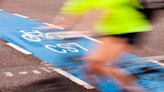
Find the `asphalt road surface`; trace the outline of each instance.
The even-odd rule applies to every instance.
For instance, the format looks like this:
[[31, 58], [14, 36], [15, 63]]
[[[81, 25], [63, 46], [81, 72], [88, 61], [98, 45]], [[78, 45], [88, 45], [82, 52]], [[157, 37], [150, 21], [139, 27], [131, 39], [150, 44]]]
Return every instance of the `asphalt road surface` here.
[[[49, 71], [45, 70], [46, 66], [40, 62], [42, 62], [42, 61], [31, 55], [25, 55], [6, 45], [7, 42], [3, 40], [0, 40], [0, 76], [1, 74], [0, 81], [0, 92], [87, 92], [87, 90], [80, 86], [72, 82], [64, 77], [53, 71]], [[38, 20], [44, 22], [52, 23], [52, 20], [59, 10], [65, 0], [1, 0], [0, 5], [1, 8], [12, 13], [17, 13], [22, 15], [29, 16], [30, 18]], [[136, 53], [137, 54], [144, 57], [155, 56], [163, 56], [164, 54], [164, 30], [163, 32], [164, 26], [164, 11], [162, 10], [158, 10], [154, 12], [153, 25], [153, 31], [149, 33], [148, 34], [148, 35], [144, 37], [143, 41], [142, 46]]]

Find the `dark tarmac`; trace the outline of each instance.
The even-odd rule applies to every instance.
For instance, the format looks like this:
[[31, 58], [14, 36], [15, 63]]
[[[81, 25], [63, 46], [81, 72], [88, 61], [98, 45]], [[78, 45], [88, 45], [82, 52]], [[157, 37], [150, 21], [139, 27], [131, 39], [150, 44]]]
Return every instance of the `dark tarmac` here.
[[[68, 79], [64, 77], [53, 71], [48, 72], [40, 68], [42, 67], [46, 68], [46, 66], [40, 62], [42, 62], [42, 61], [31, 55], [26, 55], [19, 52], [5, 44], [8, 42], [4, 41], [5, 40], [0, 40], [0, 76], [1, 74], [0, 81], [0, 92], [88, 92], [87, 90], [80, 86], [74, 83]], [[52, 23], [52, 21], [55, 16], [58, 12], [60, 8], [65, 0], [2, 0], [2, 2], [0, 2], [0, 7], [6, 11], [23, 15], [30, 17], [31, 19], [35, 19], [40, 21], [43, 22]], [[149, 33], [145, 36], [142, 44], [142, 48], [139, 49], [136, 53], [137, 55], [145, 57], [154, 56], [164, 56], [164, 40], [163, 42], [164, 36], [164, 10], [156, 10], [158, 11], [154, 11], [153, 26], [153, 31]], [[11, 73], [13, 74], [9, 74], [9, 72]]]

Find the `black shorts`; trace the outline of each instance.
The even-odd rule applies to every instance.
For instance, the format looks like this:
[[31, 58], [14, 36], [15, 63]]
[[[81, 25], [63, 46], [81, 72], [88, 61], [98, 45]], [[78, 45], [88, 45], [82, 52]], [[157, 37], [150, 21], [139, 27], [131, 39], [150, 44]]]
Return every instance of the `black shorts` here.
[[140, 44], [141, 40], [144, 40], [142, 39], [144, 34], [146, 34], [146, 32], [137, 32], [135, 33], [129, 33], [117, 35], [109, 35], [99, 36], [102, 37], [117, 37], [126, 39], [129, 44], [132, 45], [137, 45], [138, 46]]

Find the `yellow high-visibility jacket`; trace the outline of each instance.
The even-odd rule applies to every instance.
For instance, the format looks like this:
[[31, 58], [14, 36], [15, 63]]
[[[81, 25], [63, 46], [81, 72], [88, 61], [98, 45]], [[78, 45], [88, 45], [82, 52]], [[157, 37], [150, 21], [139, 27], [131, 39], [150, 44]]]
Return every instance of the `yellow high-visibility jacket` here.
[[101, 9], [106, 11], [104, 12], [107, 12], [105, 17], [99, 24], [98, 22], [96, 26], [95, 24], [96, 31], [101, 34], [108, 35], [113, 35], [130, 33], [141, 32], [149, 31], [150, 27], [150, 25], [148, 21], [143, 14], [136, 10], [138, 9], [135, 8], [142, 8], [142, 7], [138, 1], [139, 0], [68, 0], [68, 3], [67, 1], [62, 9], [62, 10], [64, 13], [73, 14], [84, 14], [93, 9]]

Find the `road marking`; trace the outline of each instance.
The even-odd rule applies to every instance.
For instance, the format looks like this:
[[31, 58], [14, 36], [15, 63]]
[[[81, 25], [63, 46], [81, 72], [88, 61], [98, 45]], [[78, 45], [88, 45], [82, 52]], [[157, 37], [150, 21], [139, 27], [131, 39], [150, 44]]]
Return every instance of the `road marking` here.
[[83, 37], [92, 41], [102, 44], [103, 42], [91, 37], [83, 35]]
[[53, 24], [47, 23], [43, 23], [51, 27], [55, 27], [55, 28], [63, 30], [64, 28]]
[[164, 63], [160, 63], [159, 61], [153, 60], [148, 60], [151, 61], [153, 63], [155, 63], [159, 65], [164, 67]]
[[33, 70], [31, 71], [35, 74], [40, 74], [42, 73], [38, 70]]
[[12, 14], [23, 18], [29, 18], [29, 17], [22, 15], [18, 14], [14, 13], [16, 14]]
[[[155, 56], [145, 57], [141, 57], [133, 59], [134, 58], [128, 60], [140, 60], [146, 62], [150, 62], [155, 63], [163, 67], [164, 65], [164, 63], [161, 63], [160, 60], [164, 60], [164, 56], [160, 55], [162, 56]], [[141, 63], [142, 63], [142, 62], [141, 61]]]
[[51, 66], [51, 64], [45, 62], [41, 62], [40, 64], [46, 66]]
[[[51, 65], [50, 67], [50, 64], [47, 68], [50, 70], [51, 70], [60, 74], [69, 79], [77, 84], [82, 86], [87, 89], [94, 89], [95, 87], [88, 83], [80, 79], [65, 71], [59, 68], [55, 68], [55, 67]], [[45, 65], [47, 64], [43, 62], [42, 64]]]
[[27, 55], [32, 54], [32, 53], [16, 45], [12, 43], [6, 43], [6, 44], [15, 49]]
[[76, 83], [86, 88], [87, 89], [94, 89], [95, 87], [80, 79], [67, 72], [66, 72], [59, 68], [53, 68], [53, 72], [54, 71], [62, 75]]
[[13, 77], [14, 75], [10, 72], [4, 72], [4, 74], [8, 77]]
[[47, 23], [43, 23], [49, 26], [55, 26], [53, 24]]
[[153, 56], [147, 57], [143, 57], [143, 59], [147, 60], [151, 59], [152, 60], [158, 60], [156, 61], [164, 60], [164, 56], [162, 55], [158, 56]]
[[25, 75], [29, 73], [25, 71], [20, 71], [22, 72], [18, 72], [18, 74], [23, 75]]
[[43, 67], [38, 68], [48, 73], [52, 73], [53, 72], [44, 67]]

